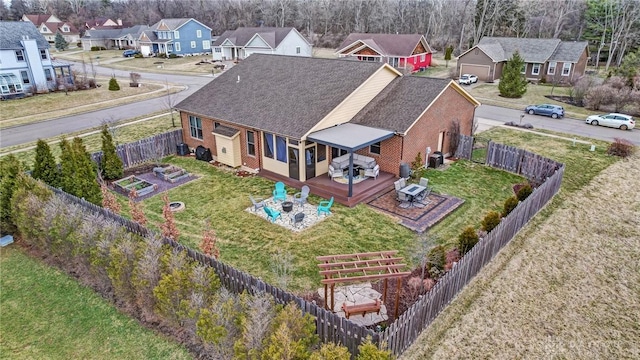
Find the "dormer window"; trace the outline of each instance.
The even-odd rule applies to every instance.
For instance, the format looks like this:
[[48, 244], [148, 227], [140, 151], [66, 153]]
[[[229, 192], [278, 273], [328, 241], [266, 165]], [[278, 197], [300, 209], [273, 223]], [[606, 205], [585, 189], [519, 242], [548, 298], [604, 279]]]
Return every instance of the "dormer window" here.
[[62, 31], [64, 32], [68, 32], [70, 31], [69, 28], [70, 27], [64, 26], [63, 25]]

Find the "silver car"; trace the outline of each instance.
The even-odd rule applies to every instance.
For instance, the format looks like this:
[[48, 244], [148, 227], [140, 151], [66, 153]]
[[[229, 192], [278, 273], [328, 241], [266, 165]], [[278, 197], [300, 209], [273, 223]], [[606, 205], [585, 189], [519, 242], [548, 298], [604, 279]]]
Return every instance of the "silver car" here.
[[616, 128], [623, 130], [633, 129], [635, 126], [635, 122], [632, 117], [633, 116], [617, 113], [610, 113], [608, 114], [598, 115], [594, 115], [587, 117], [586, 122], [587, 124], [604, 126]]

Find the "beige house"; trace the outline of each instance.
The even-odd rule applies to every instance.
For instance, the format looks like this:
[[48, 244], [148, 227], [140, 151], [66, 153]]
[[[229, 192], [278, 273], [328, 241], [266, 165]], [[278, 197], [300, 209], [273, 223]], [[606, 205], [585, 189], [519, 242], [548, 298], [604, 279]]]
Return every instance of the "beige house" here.
[[569, 84], [585, 74], [588, 57], [588, 45], [586, 41], [579, 42], [554, 39], [510, 38], [494, 37], [484, 37], [478, 44], [462, 54], [458, 57], [457, 70], [458, 74], [475, 74], [481, 81], [492, 82], [500, 78], [506, 61], [510, 59], [515, 51], [519, 52], [525, 63], [522, 72], [529, 81], [543, 81]]
[[37, 27], [39, 31], [49, 43], [54, 43], [57, 32], [60, 33], [67, 42], [75, 44], [80, 40], [80, 32], [76, 29], [74, 25], [69, 22], [62, 21], [54, 15], [39, 14], [31, 15], [24, 14], [21, 20], [33, 23]]

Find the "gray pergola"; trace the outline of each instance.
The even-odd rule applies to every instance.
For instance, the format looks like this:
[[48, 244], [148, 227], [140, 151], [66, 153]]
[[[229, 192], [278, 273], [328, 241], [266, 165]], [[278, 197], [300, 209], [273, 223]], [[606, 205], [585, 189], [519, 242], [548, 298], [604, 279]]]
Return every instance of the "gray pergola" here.
[[369, 127], [361, 125], [349, 123], [344, 123], [333, 127], [317, 131], [308, 135], [307, 140], [348, 151], [349, 155], [349, 169], [348, 196], [351, 197], [353, 192], [353, 152], [394, 136], [394, 132], [392, 131]]

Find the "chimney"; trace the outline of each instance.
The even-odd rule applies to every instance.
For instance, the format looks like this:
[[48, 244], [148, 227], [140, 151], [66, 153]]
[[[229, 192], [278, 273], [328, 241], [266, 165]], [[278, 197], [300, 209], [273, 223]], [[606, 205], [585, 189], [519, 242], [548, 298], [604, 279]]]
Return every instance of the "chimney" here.
[[122, 19], [120, 18], [117, 19], [117, 24], [120, 26], [124, 25], [122, 23]]

